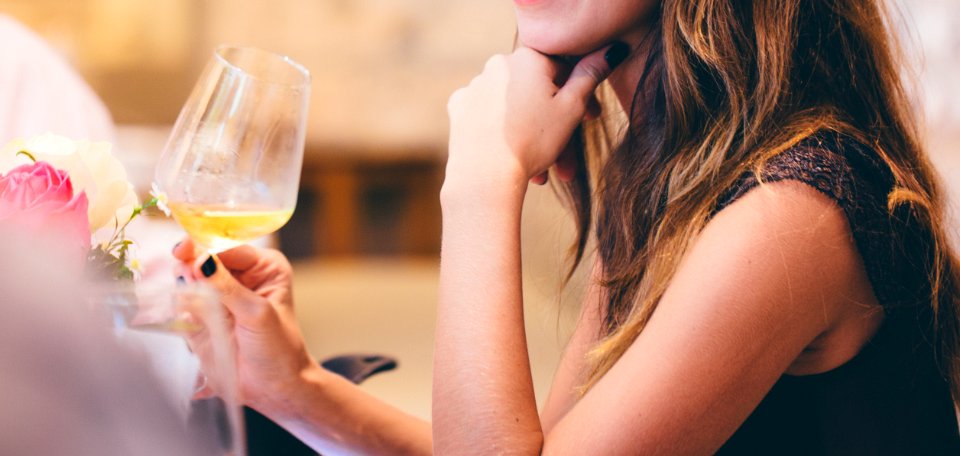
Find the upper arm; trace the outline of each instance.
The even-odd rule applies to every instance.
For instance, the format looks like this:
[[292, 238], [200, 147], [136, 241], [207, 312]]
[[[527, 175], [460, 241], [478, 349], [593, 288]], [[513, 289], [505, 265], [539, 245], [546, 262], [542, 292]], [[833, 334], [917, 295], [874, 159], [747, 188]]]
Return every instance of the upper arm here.
[[545, 437], [545, 453], [563, 453], [575, 448], [592, 448], [599, 454], [712, 453], [735, 431], [804, 348], [838, 319], [851, 301], [862, 301], [862, 283], [864, 270], [842, 211], [827, 197], [801, 183], [785, 181], [759, 186], [713, 217], [686, 254], [647, 326], [621, 358]]

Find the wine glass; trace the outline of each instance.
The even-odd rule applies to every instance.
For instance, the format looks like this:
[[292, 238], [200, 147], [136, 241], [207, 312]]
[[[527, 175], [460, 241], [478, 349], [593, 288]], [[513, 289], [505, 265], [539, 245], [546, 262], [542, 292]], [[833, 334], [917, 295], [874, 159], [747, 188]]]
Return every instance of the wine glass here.
[[181, 111], [155, 171], [156, 185], [167, 195], [169, 207], [175, 218], [197, 244], [211, 253], [218, 253], [276, 231], [288, 221], [295, 207], [302, 164], [311, 75], [304, 67], [285, 56], [255, 48], [223, 46], [217, 49]]

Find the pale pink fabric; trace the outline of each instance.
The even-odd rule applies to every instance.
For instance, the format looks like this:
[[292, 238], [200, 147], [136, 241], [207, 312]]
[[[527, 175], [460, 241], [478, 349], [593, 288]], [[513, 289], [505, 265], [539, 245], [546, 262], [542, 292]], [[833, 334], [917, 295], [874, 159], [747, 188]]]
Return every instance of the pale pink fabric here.
[[28, 137], [47, 132], [77, 139], [113, 141], [114, 127], [110, 114], [100, 99], [63, 57], [33, 32], [10, 17], [0, 14], [0, 145], [19, 137]]

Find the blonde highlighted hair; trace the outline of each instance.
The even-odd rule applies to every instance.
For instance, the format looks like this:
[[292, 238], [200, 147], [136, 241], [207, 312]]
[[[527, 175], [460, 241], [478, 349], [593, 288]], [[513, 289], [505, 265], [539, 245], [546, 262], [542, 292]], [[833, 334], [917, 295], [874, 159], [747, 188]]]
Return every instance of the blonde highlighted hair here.
[[578, 236], [573, 255], [576, 263], [581, 262], [592, 227], [595, 231], [605, 297], [600, 304], [605, 323], [600, 341], [589, 355], [590, 374], [584, 392], [606, 373], [643, 330], [683, 257], [714, 211], [722, 195], [746, 172], [759, 172], [765, 161], [817, 132], [832, 131], [847, 135], [873, 148], [892, 173], [896, 185], [888, 197], [888, 210], [906, 210], [929, 238], [932, 254], [926, 267], [941, 366], [951, 381], [956, 399], [960, 375], [958, 357], [958, 292], [960, 268], [946, 241], [943, 196], [931, 166], [923, 152], [900, 76], [898, 48], [890, 30], [888, 16], [881, 0], [770, 0], [747, 2], [735, 0], [664, 0], [658, 10], [656, 23], [643, 44], [648, 58], [628, 114], [629, 124], [618, 146], [610, 147], [616, 129], [603, 122], [585, 124], [580, 136], [587, 151], [577, 178], [562, 188], [576, 216]]

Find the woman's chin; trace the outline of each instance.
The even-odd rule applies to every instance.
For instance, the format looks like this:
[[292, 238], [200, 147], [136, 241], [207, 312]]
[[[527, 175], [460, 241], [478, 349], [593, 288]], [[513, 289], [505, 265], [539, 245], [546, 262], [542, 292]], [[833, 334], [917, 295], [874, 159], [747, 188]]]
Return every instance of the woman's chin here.
[[552, 33], [525, 33], [521, 30], [518, 34], [519, 42], [524, 46], [535, 50], [545, 55], [558, 56], [581, 56], [589, 53], [599, 47], [599, 44], [588, 43], [581, 39], [577, 39], [571, 36], [559, 35]]

